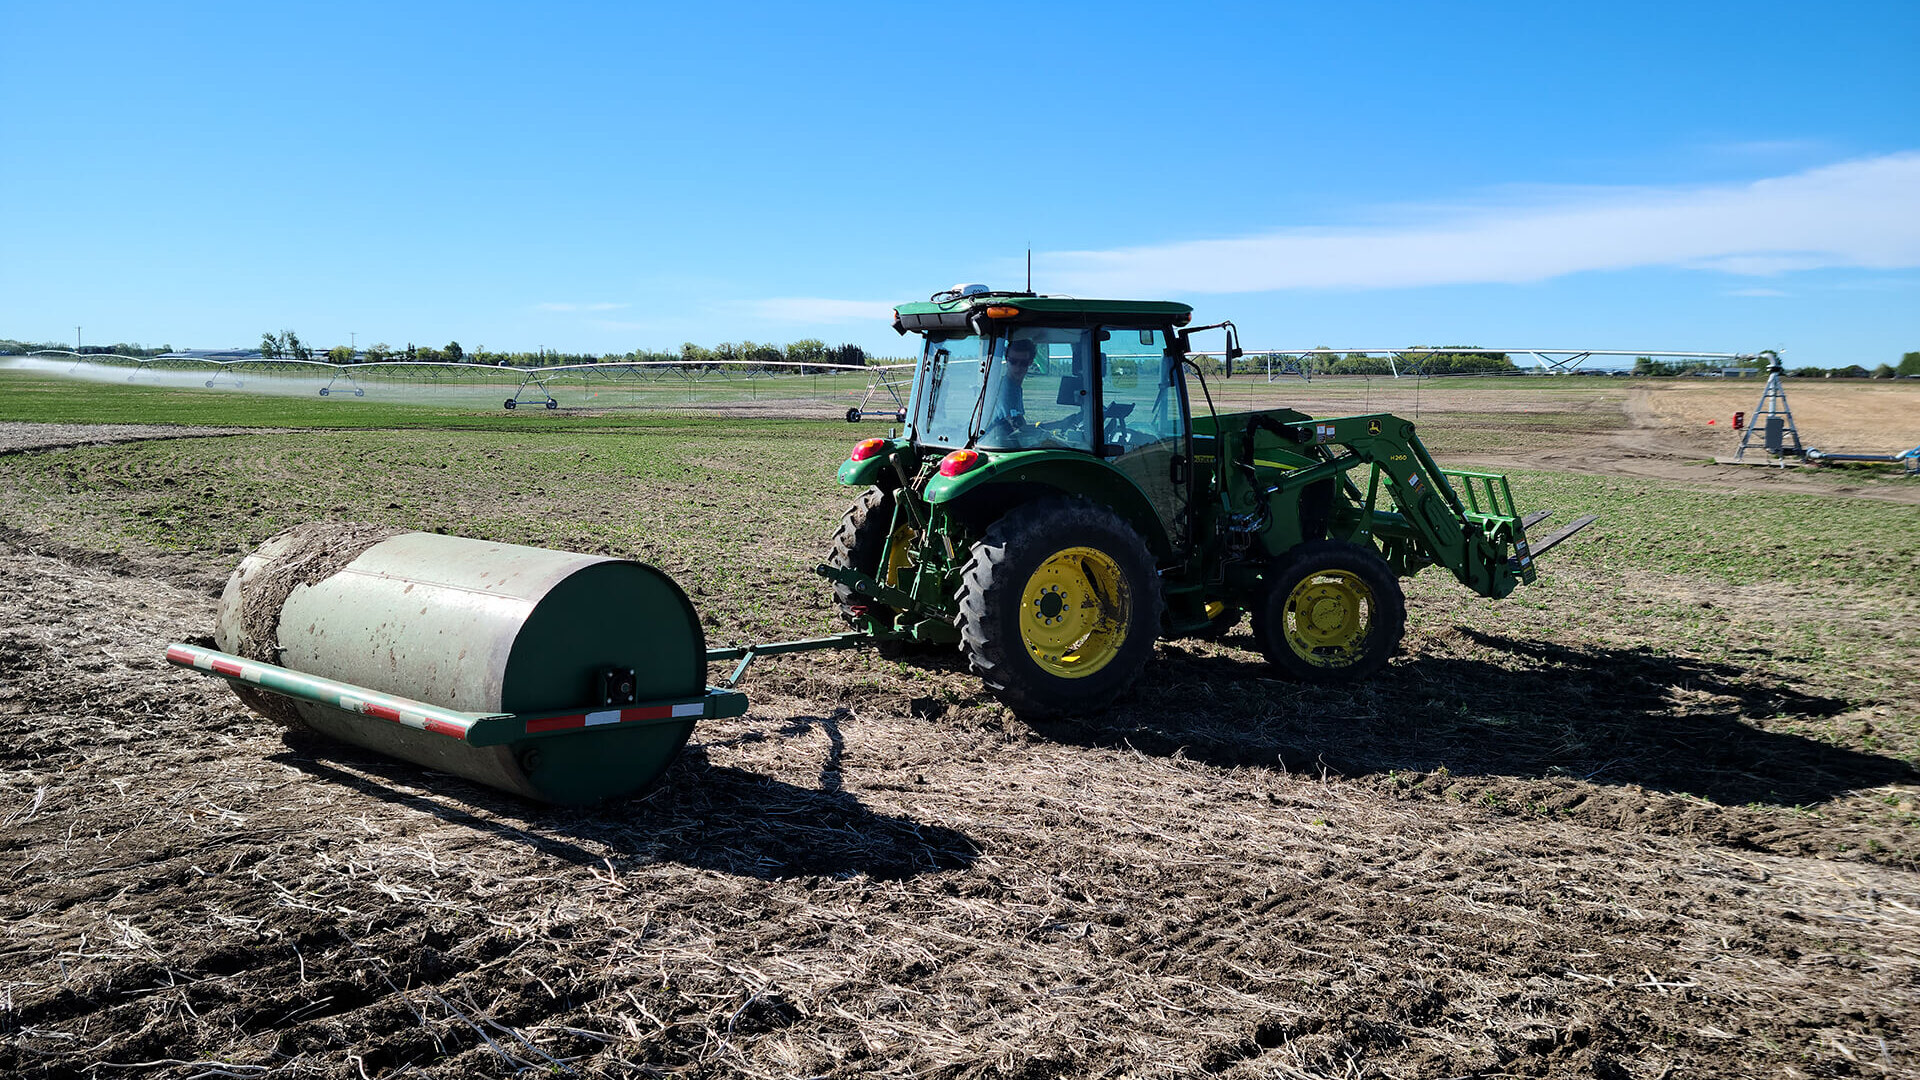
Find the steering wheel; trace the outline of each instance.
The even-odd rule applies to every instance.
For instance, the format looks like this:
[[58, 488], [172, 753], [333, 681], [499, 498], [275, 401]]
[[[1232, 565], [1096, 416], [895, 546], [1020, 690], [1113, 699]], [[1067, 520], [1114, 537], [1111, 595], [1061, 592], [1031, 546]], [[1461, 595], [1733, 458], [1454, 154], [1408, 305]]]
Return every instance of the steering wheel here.
[[1015, 424], [1016, 414], [1003, 413], [982, 429], [981, 438], [987, 441], [1018, 444], [1024, 432], [1031, 430], [1031, 426], [1026, 424], [1023, 417], [1019, 417], [1020, 422]]
[[1142, 434], [1129, 428], [1126, 422], [1137, 406], [1132, 402], [1116, 402], [1108, 405], [1105, 410], [1105, 429], [1102, 440], [1107, 444], [1123, 446], [1131, 446], [1144, 441]]

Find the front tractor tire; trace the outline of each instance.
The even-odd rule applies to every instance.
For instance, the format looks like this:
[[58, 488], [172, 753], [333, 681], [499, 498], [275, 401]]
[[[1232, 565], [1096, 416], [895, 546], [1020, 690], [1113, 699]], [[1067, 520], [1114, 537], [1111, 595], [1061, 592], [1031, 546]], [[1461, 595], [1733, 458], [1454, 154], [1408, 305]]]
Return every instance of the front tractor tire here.
[[[875, 485], [858, 496], [849, 507], [833, 537], [827, 559], [829, 566], [856, 569], [883, 585], [904, 586], [903, 574], [910, 566], [910, 555], [919, 534], [908, 524], [893, 528], [894, 501], [890, 492]], [[891, 619], [896, 613], [892, 608], [855, 593], [847, 587], [836, 583], [833, 588], [834, 607], [843, 620], [856, 629], [865, 629], [869, 618]]]
[[1360, 681], [1380, 671], [1399, 647], [1405, 629], [1405, 599], [1395, 573], [1370, 547], [1334, 541], [1316, 541], [1300, 545], [1269, 579], [1265, 602], [1255, 605], [1253, 633], [1267, 659], [1296, 681], [1333, 686]]
[[958, 598], [961, 650], [990, 691], [1024, 720], [1091, 712], [1105, 708], [1136, 678], [1151, 653], [1161, 620], [1161, 592], [1152, 557], [1138, 534], [1114, 512], [1083, 498], [1044, 498], [1012, 510], [988, 528], [968, 560]]

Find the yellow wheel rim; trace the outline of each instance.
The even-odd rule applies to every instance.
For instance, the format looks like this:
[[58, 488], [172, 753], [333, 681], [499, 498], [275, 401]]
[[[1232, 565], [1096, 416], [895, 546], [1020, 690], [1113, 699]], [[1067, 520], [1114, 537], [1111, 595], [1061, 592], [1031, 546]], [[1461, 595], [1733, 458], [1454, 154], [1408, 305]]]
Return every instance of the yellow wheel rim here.
[[1030, 657], [1048, 674], [1064, 678], [1083, 678], [1098, 672], [1115, 658], [1127, 637], [1131, 613], [1131, 598], [1120, 565], [1106, 553], [1090, 547], [1071, 547], [1052, 554], [1035, 570], [1022, 591], [1019, 632]]
[[1372, 626], [1375, 604], [1371, 588], [1357, 575], [1343, 570], [1329, 570], [1308, 575], [1295, 586], [1286, 600], [1284, 623], [1285, 640], [1295, 654], [1310, 664], [1329, 668], [1344, 667], [1358, 660]]
[[916, 530], [909, 524], [902, 523], [896, 528], [887, 541], [879, 582], [890, 587], [900, 587], [902, 575], [911, 567], [911, 557]]

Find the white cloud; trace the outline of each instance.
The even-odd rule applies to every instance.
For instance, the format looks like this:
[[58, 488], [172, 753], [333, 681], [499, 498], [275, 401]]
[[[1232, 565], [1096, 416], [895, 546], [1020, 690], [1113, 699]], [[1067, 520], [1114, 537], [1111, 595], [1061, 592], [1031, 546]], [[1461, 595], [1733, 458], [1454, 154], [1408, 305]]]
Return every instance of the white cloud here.
[[548, 302], [535, 305], [537, 310], [548, 312], [598, 312], [625, 309], [631, 305], [624, 303], [600, 302], [579, 303], [570, 302]]
[[1920, 266], [1920, 151], [1843, 163], [1747, 184], [1689, 188], [1583, 188], [1544, 205], [1535, 198], [1514, 207], [1445, 212], [1426, 223], [1379, 229], [1292, 229], [1248, 237], [1189, 241], [1141, 248], [1050, 253], [1046, 278], [1079, 295], [1163, 295], [1173, 293], [1231, 293], [1310, 288], [1368, 289], [1456, 284], [1536, 282], [1572, 273], [1663, 266], [1762, 276], [1823, 267], [1898, 268]]
[[749, 302], [747, 306], [751, 314], [766, 321], [825, 325], [857, 323], [890, 323], [894, 306], [891, 302], [799, 297], [765, 299]]

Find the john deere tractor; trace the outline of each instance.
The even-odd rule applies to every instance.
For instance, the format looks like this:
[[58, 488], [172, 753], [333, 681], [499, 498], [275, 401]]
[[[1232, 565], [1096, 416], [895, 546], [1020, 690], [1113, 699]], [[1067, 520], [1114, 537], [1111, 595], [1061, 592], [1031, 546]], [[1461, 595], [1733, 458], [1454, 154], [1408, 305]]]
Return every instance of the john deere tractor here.
[[1189, 389], [1207, 387], [1191, 343], [1200, 330], [1224, 330], [1226, 376], [1241, 352], [1231, 323], [1192, 328], [1185, 303], [1069, 299], [965, 285], [895, 309], [895, 330], [924, 338], [901, 431], [860, 442], [838, 472], [840, 483], [858, 489], [819, 571], [834, 582], [836, 607], [858, 632], [897, 646], [957, 646], [991, 691], [1019, 715], [1035, 717], [1096, 710], [1110, 703], [1139, 674], [1157, 638], [1218, 637], [1250, 615], [1252, 635], [1267, 659], [1290, 678], [1336, 684], [1377, 673], [1401, 642], [1406, 615], [1399, 579], [1438, 564], [1482, 596], [1500, 598], [1534, 579], [1533, 557], [1593, 520], [1581, 518], [1530, 551], [1525, 529], [1547, 515], [1520, 517], [1503, 476], [1440, 469], [1405, 419], [1383, 413], [1318, 420], [1290, 409], [1216, 414], [1206, 394], [1197, 414]]

